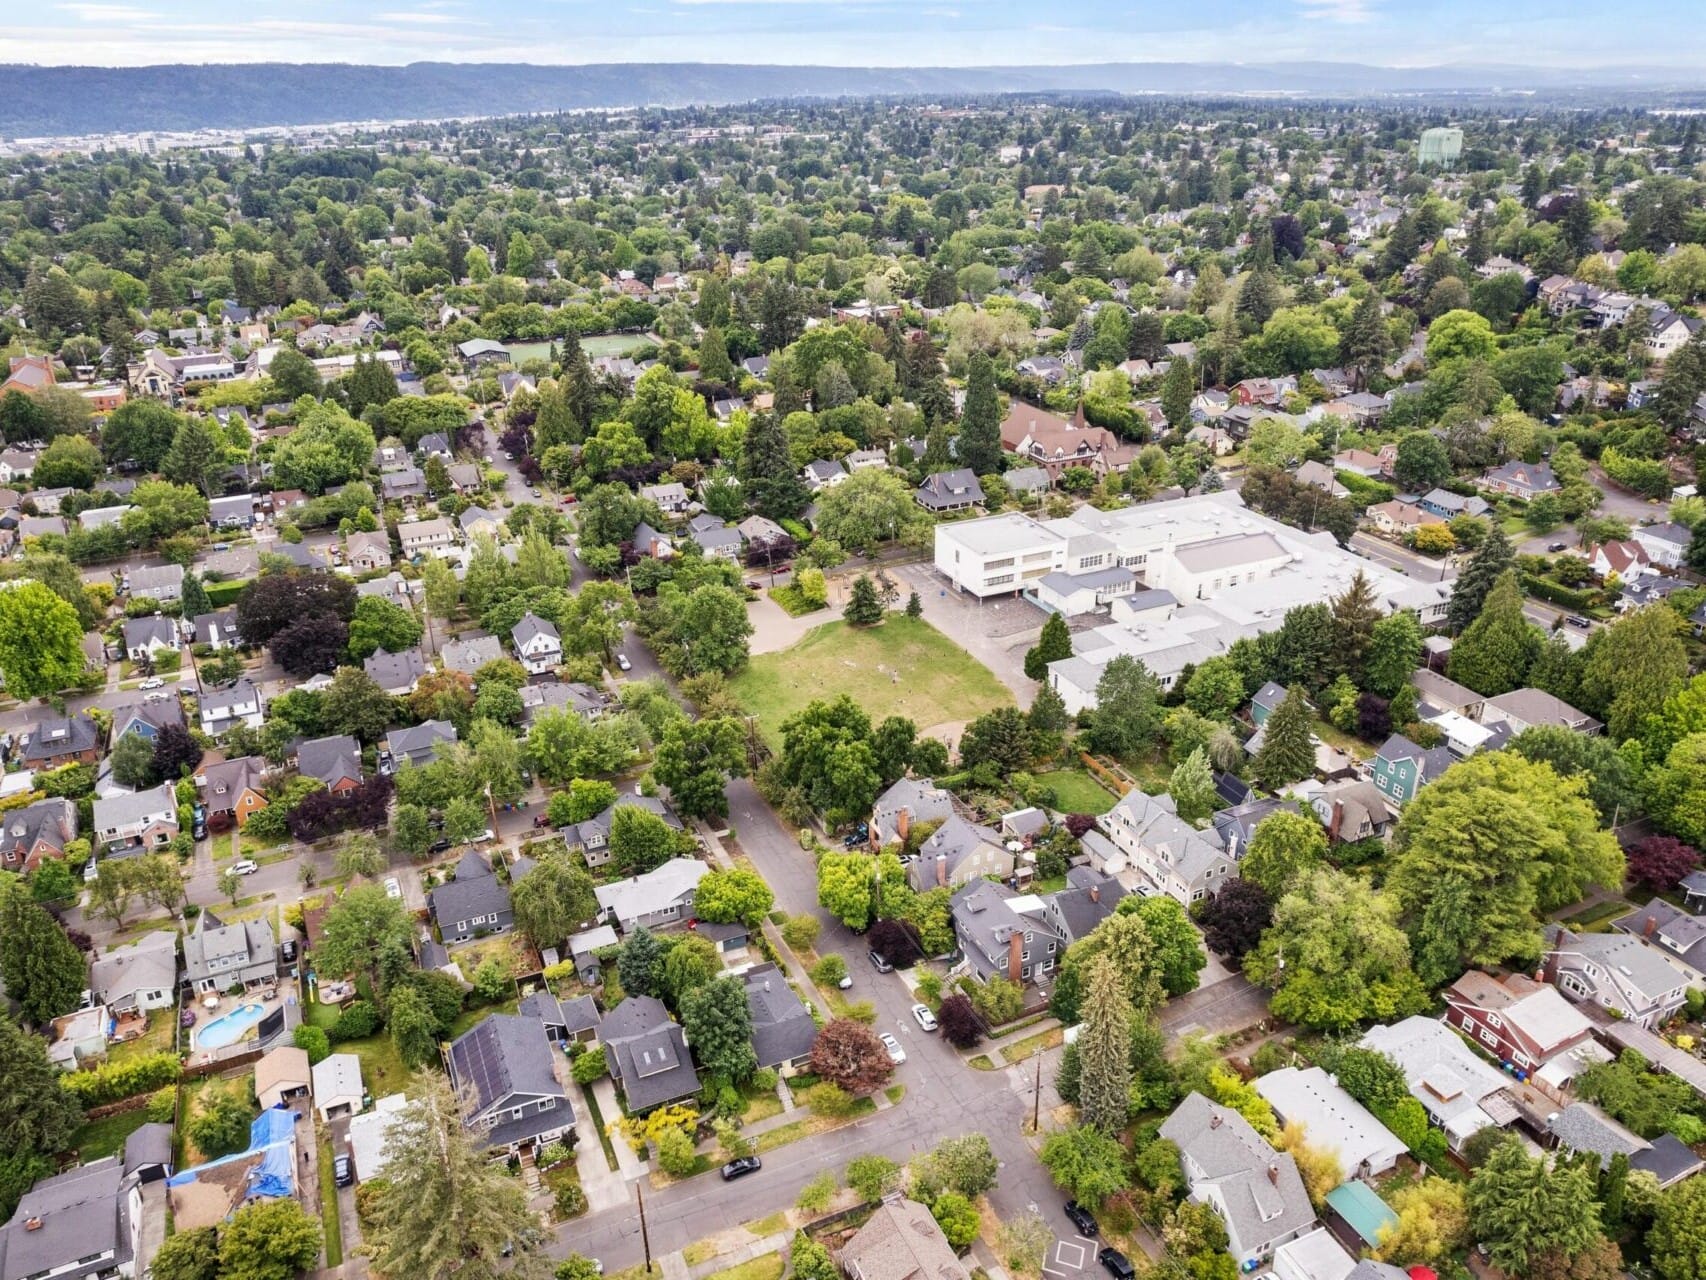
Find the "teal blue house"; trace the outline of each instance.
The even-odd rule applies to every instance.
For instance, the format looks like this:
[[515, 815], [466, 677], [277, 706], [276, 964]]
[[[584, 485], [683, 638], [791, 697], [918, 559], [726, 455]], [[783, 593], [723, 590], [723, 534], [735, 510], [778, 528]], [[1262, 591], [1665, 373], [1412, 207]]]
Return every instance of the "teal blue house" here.
[[1438, 778], [1454, 761], [1445, 746], [1424, 749], [1401, 734], [1393, 733], [1383, 744], [1371, 764], [1371, 779], [1383, 795], [1396, 805], [1402, 806], [1414, 797], [1425, 784]]
[[1286, 687], [1270, 680], [1258, 690], [1252, 699], [1250, 710], [1251, 721], [1256, 728], [1260, 728], [1271, 714], [1285, 699], [1287, 692]]

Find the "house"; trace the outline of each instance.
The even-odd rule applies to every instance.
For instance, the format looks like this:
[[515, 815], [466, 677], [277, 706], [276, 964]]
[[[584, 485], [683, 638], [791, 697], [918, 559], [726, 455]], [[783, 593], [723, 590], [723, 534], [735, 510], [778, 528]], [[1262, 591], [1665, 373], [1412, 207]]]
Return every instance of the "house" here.
[[362, 1080], [360, 1059], [355, 1053], [333, 1053], [311, 1068], [313, 1101], [321, 1120], [329, 1122], [341, 1116], [349, 1116], [361, 1111], [365, 1101], [365, 1091]]
[[1308, 790], [1308, 783], [1300, 784], [1300, 791], [1306, 798], [1311, 810], [1327, 830], [1329, 840], [1336, 844], [1383, 837], [1398, 818], [1398, 808], [1386, 798], [1374, 783], [1358, 778], [1345, 778]]
[[360, 786], [364, 780], [361, 747], [352, 735], [334, 735], [301, 742], [296, 749], [297, 769], [302, 776], [317, 778], [334, 794], [343, 795]]
[[453, 878], [428, 892], [428, 909], [445, 943], [465, 941], [473, 937], [508, 931], [514, 923], [509, 887], [498, 878], [494, 869], [478, 851], [470, 849], [457, 864]]
[[227, 530], [251, 528], [255, 522], [255, 500], [251, 494], [244, 493], [225, 497], [214, 498], [209, 501], [208, 523], [215, 528]]
[[787, 980], [785, 974], [773, 964], [759, 964], [740, 977], [745, 987], [751, 1026], [751, 1039], [759, 1068], [772, 1068], [784, 1077], [794, 1074], [805, 1066], [817, 1036], [817, 1026], [810, 1012]]
[[1086, 866], [1072, 866], [1067, 873], [1067, 886], [1044, 897], [1045, 919], [1067, 946], [1087, 936], [1114, 912], [1128, 892], [1118, 880]]
[[69, 717], [46, 718], [37, 722], [30, 728], [27, 741], [22, 748], [21, 757], [23, 766], [37, 770], [57, 768], [70, 763], [95, 764], [100, 755], [100, 731], [95, 722], [85, 714], [75, 714]]
[[47, 1040], [46, 1050], [49, 1061], [63, 1071], [77, 1070], [85, 1064], [92, 1066], [106, 1053], [108, 1045], [108, 1029], [114, 1020], [105, 1006], [94, 1004], [51, 1019], [43, 1030]]
[[127, 1175], [135, 1175], [143, 1184], [158, 1181], [172, 1176], [174, 1166], [172, 1125], [162, 1122], [150, 1122], [140, 1126], [126, 1139], [123, 1149], [124, 1167]]
[[1039, 579], [1024, 593], [1044, 609], [1070, 617], [1100, 612], [1108, 613], [1113, 600], [1132, 596], [1138, 590], [1138, 578], [1132, 569], [1117, 565], [1078, 574], [1051, 572]]
[[110, 855], [123, 856], [166, 846], [179, 832], [177, 801], [173, 784], [166, 781], [158, 786], [130, 794], [96, 797], [93, 803], [94, 838]]
[[807, 464], [803, 470], [803, 477], [809, 489], [814, 493], [838, 484], [845, 480], [849, 474], [838, 460], [815, 460]]
[[1425, 749], [1398, 733], [1393, 733], [1384, 742], [1370, 763], [1370, 779], [1379, 792], [1394, 804], [1401, 807], [1414, 798], [1423, 785], [1438, 778], [1454, 762], [1449, 749], [1443, 745]]
[[7, 448], [0, 451], [0, 482], [8, 484], [31, 478], [39, 456], [35, 449]]
[[597, 719], [605, 713], [613, 699], [602, 687], [579, 682], [563, 682], [550, 679], [540, 682], [531, 682], [522, 686], [518, 691], [523, 707], [523, 724], [530, 726], [540, 712], [548, 710], [567, 710], [588, 720]]
[[902, 777], [877, 798], [869, 824], [872, 847], [880, 851], [890, 844], [905, 844], [915, 826], [924, 823], [940, 823], [954, 815], [952, 798], [948, 792], [934, 786], [932, 780]]
[[1394, 1024], [1371, 1027], [1357, 1045], [1386, 1055], [1402, 1070], [1411, 1096], [1421, 1103], [1433, 1124], [1444, 1132], [1450, 1149], [1460, 1152], [1468, 1138], [1485, 1127], [1507, 1127], [1520, 1117], [1516, 1103], [1507, 1090], [1510, 1080], [1478, 1055], [1449, 1027], [1431, 1018], [1415, 1015]]
[[839, 1252], [838, 1261], [849, 1280], [969, 1280], [969, 1273], [926, 1206], [905, 1197], [886, 1198]]
[[106, 948], [105, 954], [96, 954], [90, 965], [90, 990], [95, 1000], [114, 1014], [142, 1013], [173, 1006], [178, 980], [177, 936], [172, 931], [155, 931], [143, 935], [133, 943]]
[[774, 544], [790, 536], [780, 525], [763, 516], [754, 515], [742, 520], [736, 527], [742, 538], [749, 544]]
[[1185, 906], [1217, 893], [1237, 872], [1237, 867], [1211, 834], [1200, 832], [1179, 818], [1171, 795], [1151, 796], [1134, 789], [1119, 801], [1101, 821], [1112, 843], [1157, 891], [1167, 893]]
[[52, 536], [66, 536], [69, 529], [65, 520], [56, 515], [52, 516], [25, 517], [18, 522], [17, 536], [21, 540], [37, 539]]
[[227, 925], [212, 911], [204, 908], [184, 940], [185, 983], [198, 994], [226, 990], [236, 985], [248, 987], [274, 984], [278, 975], [277, 944], [269, 916], [265, 914], [253, 920]]
[[640, 487], [638, 495], [642, 501], [650, 501], [656, 504], [661, 512], [667, 515], [674, 515], [686, 512], [692, 501], [684, 485], [673, 481]]
[[601, 918], [615, 923], [625, 934], [643, 926], [652, 930], [683, 922], [690, 918], [697, 885], [710, 868], [698, 859], [677, 857], [648, 872], [595, 888]]
[[1459, 515], [1485, 516], [1491, 509], [1488, 503], [1480, 497], [1460, 495], [1441, 488], [1434, 488], [1420, 498], [1419, 503], [1422, 509], [1447, 521]]
[[480, 367], [511, 363], [511, 355], [508, 349], [498, 342], [482, 338], [475, 338], [457, 344], [457, 351], [462, 360], [467, 371], [471, 374], [477, 371]]
[[562, 661], [563, 653], [560, 634], [552, 623], [528, 611], [512, 629], [511, 636], [517, 658], [530, 675], [545, 674], [555, 669]]
[[1017, 456], [1025, 466], [1043, 469], [1052, 485], [1068, 467], [1080, 467], [1091, 471], [1098, 479], [1128, 469], [1138, 449], [1122, 442], [1109, 429], [1091, 426], [1080, 411], [1071, 422], [1015, 399], [999, 429], [1003, 449]]
[[110, 1156], [37, 1181], [18, 1201], [15, 1211], [0, 1231], [0, 1280], [106, 1280], [135, 1277], [143, 1222], [143, 1208], [139, 1177], [126, 1174], [120, 1157]]
[[184, 568], [178, 564], [167, 564], [158, 566], [138, 566], [128, 570], [124, 592], [133, 599], [152, 599], [162, 603], [174, 602], [181, 599]]
[[471, 676], [487, 663], [500, 660], [504, 657], [501, 641], [483, 630], [463, 634], [441, 646], [440, 655], [446, 670], [460, 672]]
[[264, 721], [262, 696], [257, 686], [245, 676], [228, 685], [204, 690], [199, 702], [199, 716], [202, 731], [212, 737], [219, 737], [239, 723], [258, 730]]
[[1679, 908], [1655, 896], [1649, 903], [1612, 922], [1614, 928], [1642, 942], [1668, 959], [1693, 981], [1706, 983], [1706, 919]]
[[264, 784], [268, 769], [267, 762], [259, 756], [244, 756], [204, 766], [196, 778], [197, 786], [210, 823], [221, 827], [232, 825], [241, 828], [253, 814], [267, 807]]
[[602, 982], [602, 964], [598, 953], [619, 947], [619, 939], [613, 927], [605, 924], [575, 933], [568, 941], [568, 947], [579, 978], [585, 986], [596, 986]]
[[1299, 484], [1315, 488], [1332, 497], [1339, 498], [1348, 496], [1349, 490], [1337, 479], [1333, 469], [1325, 464], [1311, 460], [1303, 463], [1296, 468], [1294, 477]]
[[1015, 468], [1003, 474], [1003, 479], [1007, 484], [1010, 492], [1021, 498], [1040, 498], [1047, 495], [1052, 486], [1052, 481], [1047, 470], [1039, 466], [1025, 466]]
[[393, 562], [388, 535], [383, 532], [358, 532], [351, 533], [345, 541], [345, 558], [348, 565], [354, 572], [371, 572], [391, 569]]
[[428, 720], [416, 726], [389, 731], [386, 736], [385, 754], [392, 770], [401, 766], [405, 760], [418, 767], [434, 760], [440, 746], [456, 742], [459, 734], [453, 724], [443, 720]]
[[609, 838], [613, 819], [617, 809], [626, 806], [634, 806], [648, 811], [676, 830], [683, 830], [681, 822], [665, 802], [654, 796], [625, 794], [620, 795], [612, 805], [591, 818], [564, 828], [560, 833], [570, 851], [579, 851], [589, 867], [602, 867], [610, 861]]
[[1192, 1092], [1160, 1126], [1160, 1136], [1179, 1147], [1181, 1166], [1192, 1201], [1210, 1205], [1222, 1219], [1228, 1235], [1228, 1251], [1243, 1268], [1270, 1258], [1276, 1249], [1315, 1227], [1315, 1216], [1293, 1157], [1273, 1150], [1239, 1113]]
[[445, 1060], [451, 1083], [462, 1101], [464, 1125], [480, 1145], [500, 1154], [559, 1140], [573, 1141], [575, 1111], [555, 1073], [553, 1052], [540, 1019], [497, 1012], [484, 1019], [450, 1045]]
[[1650, 1030], [1666, 1021], [1682, 1004], [1689, 977], [1664, 957], [1661, 951], [1626, 933], [1576, 934], [1556, 924], [1547, 929], [1549, 949], [1545, 957], [1545, 973], [1569, 999], [1617, 1011], [1623, 1019]]
[[1408, 1151], [1404, 1143], [1320, 1067], [1285, 1067], [1258, 1077], [1253, 1086], [1270, 1105], [1281, 1125], [1301, 1125], [1313, 1147], [1330, 1150], [1337, 1156], [1342, 1180], [1377, 1176], [1394, 1168], [1398, 1159]]
[[689, 521], [686, 536], [708, 557], [738, 562], [743, 544], [742, 536], [737, 529], [726, 526], [722, 519], [709, 513], [702, 513]]
[[80, 528], [87, 531], [120, 525], [125, 515], [134, 508], [127, 506], [107, 506], [86, 509], [78, 513], [76, 518]]
[[292, 1045], [281, 1045], [266, 1052], [255, 1065], [253, 1084], [256, 1098], [263, 1109], [281, 1105], [292, 1099], [308, 1096], [311, 1086], [311, 1070], [307, 1051]]
[[193, 644], [204, 645], [216, 651], [240, 647], [243, 643], [235, 609], [198, 615], [193, 621], [191, 633]]
[[482, 507], [470, 506], [462, 511], [456, 519], [463, 538], [469, 540], [482, 536], [496, 540], [501, 536], [503, 526], [500, 518]]
[[[1344, 471], [1367, 478], [1377, 479], [1386, 471], [1386, 463], [1379, 455], [1357, 448], [1348, 448], [1334, 455], [1333, 464], [1335, 470]], [[1381, 399], [1380, 403], [1384, 407], [1385, 402]]]
[[1632, 538], [1628, 540], [1611, 540], [1583, 548], [1582, 554], [1597, 577], [1604, 581], [1614, 576], [1626, 580], [1641, 576], [1651, 572], [1649, 558], [1643, 544]]
[[1576, 1101], [1548, 1117], [1547, 1132], [1559, 1148], [1572, 1152], [1596, 1155], [1603, 1172], [1619, 1154], [1627, 1158], [1630, 1170], [1651, 1173], [1661, 1189], [1675, 1184], [1699, 1171], [1706, 1163], [1672, 1134], [1663, 1134], [1651, 1142], [1638, 1136], [1591, 1103]]
[[1023, 985], [1056, 970], [1066, 948], [1066, 939], [1050, 924], [1045, 900], [1033, 895], [1021, 895], [996, 880], [974, 879], [955, 892], [950, 907], [955, 936], [964, 959], [960, 965], [982, 982], [996, 976]]
[[1501, 1061], [1558, 1096], [1583, 1069], [1609, 1059], [1611, 1055], [1593, 1039], [1593, 1024], [1552, 986], [1515, 973], [1499, 979], [1473, 969], [1462, 974], [1443, 994], [1447, 1005], [1443, 1021]]
[[547, 990], [540, 990], [523, 997], [518, 1006], [518, 1014], [538, 1018], [544, 1026], [547, 1037], [553, 1044], [588, 1043], [595, 1038], [601, 1015], [592, 996], [586, 995], [560, 1001]]
[[1252, 697], [1250, 709], [1250, 718], [1254, 727], [1261, 728], [1269, 717], [1286, 698], [1288, 691], [1286, 687], [1269, 680]]
[[440, 517], [423, 520], [400, 522], [397, 527], [398, 538], [403, 554], [411, 558], [431, 554], [442, 556], [452, 552], [456, 545], [456, 536], [450, 522]]
[[1691, 530], [1672, 521], [1657, 524], [1637, 526], [1632, 532], [1632, 538], [1645, 552], [1650, 563], [1657, 566], [1674, 569], [1682, 566], [1692, 537]]
[[1556, 479], [1549, 464], [1543, 462], [1530, 464], [1517, 459], [1486, 471], [1482, 480], [1483, 487], [1494, 492], [1502, 493], [1528, 502], [1544, 494], [1561, 493], [1563, 485]]
[[630, 1113], [639, 1114], [696, 1094], [701, 1087], [681, 1027], [670, 1020], [664, 1005], [652, 996], [630, 995], [601, 1019], [596, 1037], [605, 1050], [611, 1074], [622, 1089]]
[[427, 497], [428, 489], [424, 472], [414, 466], [405, 466], [400, 469], [383, 471], [380, 477], [381, 498], [388, 501]]
[[674, 546], [669, 538], [643, 521], [635, 529], [632, 540], [633, 547], [641, 556], [657, 559], [667, 559], [675, 554]]
[[414, 691], [420, 679], [430, 669], [425, 657], [418, 645], [395, 654], [380, 649], [363, 661], [363, 669], [385, 693], [395, 696], [403, 696]]
[[50, 797], [0, 814], [0, 869], [18, 874], [34, 871], [45, 857], [63, 857], [67, 844], [78, 837], [77, 807], [71, 800], [61, 797]]
[[1479, 718], [1482, 725], [1490, 727], [1504, 724], [1513, 737], [1527, 728], [1545, 726], [1562, 727], [1591, 736], [1600, 732], [1603, 726], [1600, 722], [1543, 690], [1525, 687], [1486, 699]]
[[977, 479], [970, 469], [960, 468], [927, 476], [915, 492], [915, 499], [920, 506], [934, 513], [963, 510], [984, 504], [985, 496]]
[[975, 878], [990, 876], [1006, 877], [1012, 874], [1015, 864], [1014, 855], [1006, 849], [997, 831], [954, 815], [946, 819], [919, 847], [918, 859], [908, 867], [908, 878], [914, 890], [921, 893], [939, 887], [956, 888]]
[[443, 433], [432, 432], [421, 436], [416, 447], [416, 454], [423, 460], [436, 457], [443, 461], [448, 462], [454, 457], [449, 442]]
[[[1328, 1228], [1318, 1227], [1278, 1247], [1274, 1252], [1272, 1263], [1274, 1280], [1347, 1280], [1359, 1264]], [[1407, 1273], [1392, 1267], [1402, 1280]]]

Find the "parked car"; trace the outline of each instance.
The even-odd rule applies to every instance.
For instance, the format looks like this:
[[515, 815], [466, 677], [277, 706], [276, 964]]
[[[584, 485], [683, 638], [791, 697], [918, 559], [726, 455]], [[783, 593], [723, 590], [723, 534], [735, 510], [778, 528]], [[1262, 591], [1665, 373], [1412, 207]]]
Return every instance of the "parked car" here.
[[873, 967], [880, 973], [885, 974], [893, 972], [893, 966], [873, 948], [868, 954]]
[[393, 899], [401, 899], [403, 895], [398, 877], [392, 876], [385, 879], [384, 886], [387, 897]]
[[912, 1006], [911, 1011], [912, 1015], [922, 1029], [927, 1032], [933, 1032], [939, 1027], [936, 1017], [926, 1004], [918, 1003]]
[[1129, 1259], [1122, 1253], [1110, 1247], [1103, 1247], [1097, 1254], [1098, 1260], [1106, 1271], [1117, 1280], [1134, 1280], [1136, 1273]]
[[337, 1154], [334, 1159], [334, 1177], [335, 1185], [340, 1188], [352, 1186], [354, 1181], [352, 1162], [348, 1154]]
[[429, 852], [434, 853], [441, 853], [449, 850], [451, 846], [451, 842], [446, 838], [441, 838], [434, 841], [429, 847]]
[[896, 1038], [891, 1033], [880, 1033], [879, 1038], [893, 1063], [898, 1065], [906, 1062], [906, 1054]]
[[233, 863], [230, 869], [234, 874], [245, 876], [251, 875], [259, 870], [258, 864], [248, 859], [242, 859]]
[[1582, 629], [1590, 629], [1592, 625], [1591, 621], [1587, 618], [1580, 615], [1567, 615], [1564, 620], [1570, 625]]
[[842, 977], [837, 984], [838, 988], [842, 990], [850, 989], [853, 985], [853, 980], [850, 973], [844, 973]]
[[156, 703], [169, 701], [173, 695], [169, 692], [162, 689], [150, 691], [145, 697], [144, 701], [150, 703]]
[[616, 655], [616, 661], [618, 668], [622, 671], [626, 672], [631, 670], [631, 664], [625, 653], [618, 652]]
[[153, 690], [162, 689], [166, 682], [161, 678], [157, 676], [151, 676], [139, 682], [138, 688], [142, 690]]
[[1568, 544], [1564, 542], [1555, 542], [1548, 545], [1547, 549], [1549, 553], [1556, 554], [1567, 550]]
[[192, 838], [199, 841], [206, 838], [208, 834], [208, 829], [205, 815], [198, 813], [192, 818]]
[[1091, 1213], [1075, 1200], [1068, 1200], [1064, 1207], [1066, 1215], [1080, 1235], [1089, 1238], [1095, 1238], [1099, 1233], [1098, 1225]]
[[544, 812], [534, 815], [531, 825], [535, 828], [546, 828], [553, 825], [550, 818], [549, 814]]
[[745, 1156], [730, 1161], [721, 1167], [721, 1175], [724, 1181], [731, 1181], [760, 1170], [762, 1166], [761, 1159], [757, 1156]]
[[91, 856], [88, 861], [84, 869], [83, 878], [86, 883], [95, 881], [98, 877], [98, 861], [95, 856]]

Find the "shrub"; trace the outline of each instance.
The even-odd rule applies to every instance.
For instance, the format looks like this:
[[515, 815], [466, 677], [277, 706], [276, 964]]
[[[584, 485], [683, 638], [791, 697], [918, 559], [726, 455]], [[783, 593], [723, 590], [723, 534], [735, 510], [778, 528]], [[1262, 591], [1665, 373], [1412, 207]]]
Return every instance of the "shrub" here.
[[318, 1026], [302, 1025], [296, 1028], [293, 1037], [294, 1045], [307, 1053], [310, 1065], [318, 1064], [331, 1054], [330, 1040], [326, 1031]]
[[339, 1014], [330, 1032], [330, 1039], [339, 1043], [371, 1037], [377, 1030], [380, 1022], [377, 1010], [371, 1003], [357, 1000], [345, 1007]]
[[556, 1192], [554, 1203], [555, 1214], [560, 1221], [580, 1216], [588, 1210], [588, 1203], [584, 1192], [578, 1183], [570, 1182], [559, 1187]]
[[821, 1082], [806, 1091], [804, 1097], [805, 1104], [817, 1115], [832, 1119], [846, 1118], [851, 1115], [856, 1104], [854, 1097], [839, 1086], [829, 1082]]
[[608, 1065], [604, 1048], [600, 1046], [584, 1052], [574, 1059], [571, 1070], [573, 1078], [577, 1084], [588, 1086], [608, 1073]]
[[775, 1069], [767, 1067], [757, 1069], [751, 1078], [751, 1084], [754, 1090], [766, 1092], [774, 1091], [778, 1082], [778, 1075]]
[[168, 1052], [152, 1054], [118, 1062], [109, 1062], [91, 1071], [78, 1071], [60, 1077], [67, 1091], [86, 1108], [102, 1105], [158, 1090], [177, 1081], [181, 1073], [181, 1065], [176, 1055]]
[[819, 1213], [826, 1209], [837, 1189], [837, 1181], [833, 1172], [825, 1171], [808, 1182], [801, 1190], [796, 1201], [798, 1208], [806, 1212]]
[[658, 1162], [664, 1171], [674, 1177], [683, 1177], [692, 1173], [697, 1161], [697, 1156], [692, 1139], [679, 1128], [669, 1128], [660, 1133], [657, 1138]]

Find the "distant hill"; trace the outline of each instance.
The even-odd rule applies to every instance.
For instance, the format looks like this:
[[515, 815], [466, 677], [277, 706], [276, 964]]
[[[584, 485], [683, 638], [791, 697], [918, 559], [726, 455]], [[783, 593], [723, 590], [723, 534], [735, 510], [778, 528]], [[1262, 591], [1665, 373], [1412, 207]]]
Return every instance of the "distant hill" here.
[[1096, 91], [1158, 94], [1293, 94], [1340, 97], [1398, 94], [1613, 90], [1700, 89], [1706, 82], [1702, 72], [1617, 68], [1594, 71], [1501, 67], [1386, 68], [1350, 63], [1287, 63], [1256, 65], [1153, 63], [977, 68], [874, 68], [701, 64], [598, 64], [577, 66], [417, 63], [404, 66], [259, 63], [131, 67], [9, 66], [3, 68], [7, 92], [0, 100], [0, 136], [11, 137], [476, 116], [594, 107], [711, 105], [774, 98]]

